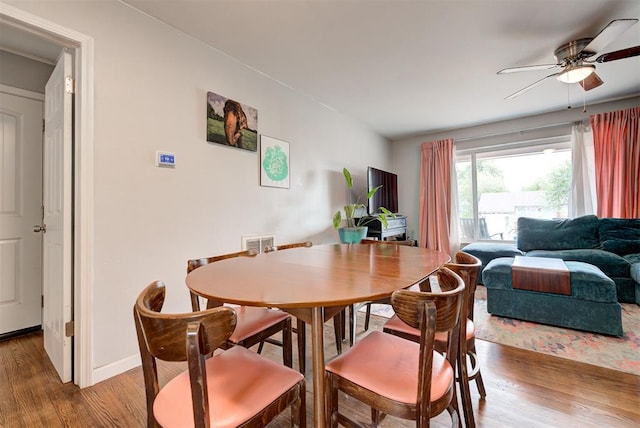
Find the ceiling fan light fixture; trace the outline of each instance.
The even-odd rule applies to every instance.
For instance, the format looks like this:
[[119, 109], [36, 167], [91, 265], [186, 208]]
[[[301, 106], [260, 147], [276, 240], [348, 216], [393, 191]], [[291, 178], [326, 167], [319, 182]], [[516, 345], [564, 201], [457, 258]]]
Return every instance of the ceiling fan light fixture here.
[[557, 79], [565, 83], [577, 83], [585, 79], [595, 71], [595, 66], [591, 65], [570, 65], [565, 68], [561, 74], [557, 76]]

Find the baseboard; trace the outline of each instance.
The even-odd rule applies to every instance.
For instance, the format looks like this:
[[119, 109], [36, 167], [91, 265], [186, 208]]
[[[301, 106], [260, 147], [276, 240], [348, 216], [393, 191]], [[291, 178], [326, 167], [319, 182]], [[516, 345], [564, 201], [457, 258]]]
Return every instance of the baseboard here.
[[136, 354], [118, 361], [94, 369], [92, 376], [93, 384], [97, 383], [115, 376], [141, 365], [141, 361], [140, 356]]
[[38, 326], [35, 326], [2, 334], [0, 334], [0, 342], [9, 340], [18, 337], [36, 332], [41, 331], [42, 329], [41, 325], [36, 325]]

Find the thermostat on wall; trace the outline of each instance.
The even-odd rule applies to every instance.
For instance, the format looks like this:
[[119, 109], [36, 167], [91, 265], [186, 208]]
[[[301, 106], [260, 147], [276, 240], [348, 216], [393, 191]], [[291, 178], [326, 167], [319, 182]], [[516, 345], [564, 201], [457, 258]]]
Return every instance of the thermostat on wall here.
[[156, 165], [160, 167], [166, 167], [175, 168], [176, 162], [175, 154], [167, 152], [157, 151], [156, 154]]

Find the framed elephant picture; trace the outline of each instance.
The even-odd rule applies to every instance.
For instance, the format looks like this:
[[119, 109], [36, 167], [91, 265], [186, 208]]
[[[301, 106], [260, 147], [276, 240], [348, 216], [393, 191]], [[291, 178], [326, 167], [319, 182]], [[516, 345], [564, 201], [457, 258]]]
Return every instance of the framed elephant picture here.
[[207, 92], [207, 142], [216, 143], [256, 152], [258, 145], [258, 113], [256, 109], [239, 102], [232, 100], [212, 92]]
[[260, 138], [261, 153], [260, 160], [260, 185], [265, 187], [290, 188], [290, 168], [289, 143], [281, 140], [263, 135]]

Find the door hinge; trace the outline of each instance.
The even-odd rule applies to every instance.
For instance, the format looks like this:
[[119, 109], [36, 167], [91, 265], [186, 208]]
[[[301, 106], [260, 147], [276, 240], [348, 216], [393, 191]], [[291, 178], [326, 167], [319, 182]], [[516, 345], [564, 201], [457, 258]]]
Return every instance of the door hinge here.
[[41, 295], [41, 308], [44, 308], [44, 295]]
[[69, 94], [71, 94], [75, 93], [75, 89], [74, 85], [75, 83], [74, 79], [70, 76], [66, 76], [68, 77], [65, 77], [65, 92]]
[[74, 335], [74, 321], [70, 321], [65, 324], [65, 336], [68, 337], [73, 337]]
[[42, 122], [42, 132], [44, 135], [45, 131], [45, 120], [43, 117]]

